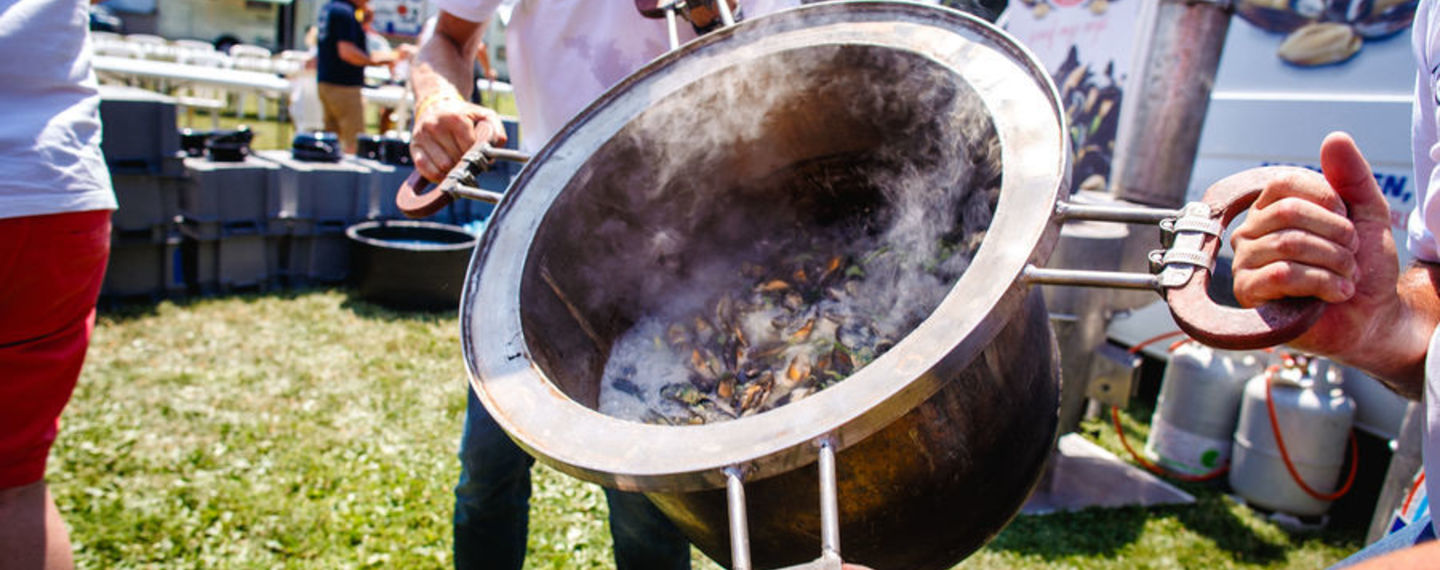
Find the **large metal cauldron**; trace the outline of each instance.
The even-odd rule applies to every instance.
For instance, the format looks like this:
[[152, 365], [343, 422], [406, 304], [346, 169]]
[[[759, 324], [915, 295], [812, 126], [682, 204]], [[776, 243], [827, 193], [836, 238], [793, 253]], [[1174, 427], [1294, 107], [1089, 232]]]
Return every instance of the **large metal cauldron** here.
[[[1057, 234], [1056, 199], [1068, 191], [1068, 149], [1054, 87], [1030, 55], [989, 24], [957, 12], [912, 4], [865, 2], [814, 5], [746, 22], [688, 44], [620, 83], [574, 120], [534, 159], [509, 190], [471, 264], [462, 305], [462, 337], [474, 389], [500, 425], [526, 450], [568, 474], [616, 488], [643, 491], [709, 556], [729, 565], [731, 556], [726, 499], [727, 471], [744, 476], [754, 565], [770, 568], [812, 560], [820, 554], [820, 494], [814, 465], [821, 440], [838, 447], [838, 504], [845, 559], [879, 568], [950, 567], [992, 537], [1013, 517], [1034, 486], [1055, 437], [1058, 383], [1056, 350], [1042, 302], [1022, 279], [1028, 265], [1046, 260]], [[732, 251], [781, 232], [885, 214], [892, 204], [953, 187], [986, 193], [984, 218], [966, 217], [964, 232], [988, 231], [970, 267], [930, 315], [888, 352], [835, 387], [773, 411], [720, 424], [674, 427], [624, 421], [595, 412], [602, 370], [614, 341], [639, 319], [703, 285], [694, 278]]]

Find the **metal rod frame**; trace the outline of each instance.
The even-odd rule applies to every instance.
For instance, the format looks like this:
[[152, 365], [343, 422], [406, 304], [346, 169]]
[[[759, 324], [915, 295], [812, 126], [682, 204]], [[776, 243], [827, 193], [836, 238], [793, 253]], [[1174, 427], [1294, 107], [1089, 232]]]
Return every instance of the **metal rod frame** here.
[[729, 514], [732, 558], [731, 567], [735, 570], [751, 570], [749, 538], [748, 533], [748, 517], [746, 511], [744, 486], [743, 481], [743, 469], [739, 466], [730, 466], [724, 470], [727, 480], [727, 495]]
[[819, 473], [822, 546], [822, 561], [832, 563], [837, 568], [841, 560], [837, 478], [836, 469], [836, 444], [831, 436], [820, 440], [818, 468]]
[[[837, 445], [833, 438], [827, 435], [816, 441], [819, 455], [817, 464], [820, 500], [822, 553], [818, 559], [810, 563], [792, 568], [811, 568], [819, 570], [840, 569], [843, 562], [840, 552], [840, 529], [838, 499]], [[736, 570], [748, 570], [752, 568], [744, 487], [745, 469], [737, 464], [723, 469], [727, 480], [727, 497], [732, 556], [731, 567]]]
[[733, 26], [736, 22], [729, 6], [728, 0], [716, 0], [720, 14], [723, 26], [728, 27]]
[[1167, 219], [1177, 218], [1183, 213], [1179, 209], [1151, 208], [1135, 206], [1113, 206], [1091, 205], [1062, 202], [1057, 207], [1057, 215], [1063, 220], [1079, 220], [1122, 223], [1131, 224], [1156, 224]]
[[1031, 264], [1025, 271], [1024, 278], [1029, 284], [1054, 285], [1155, 290], [1159, 288], [1159, 279], [1156, 275], [1124, 272], [1041, 268]]

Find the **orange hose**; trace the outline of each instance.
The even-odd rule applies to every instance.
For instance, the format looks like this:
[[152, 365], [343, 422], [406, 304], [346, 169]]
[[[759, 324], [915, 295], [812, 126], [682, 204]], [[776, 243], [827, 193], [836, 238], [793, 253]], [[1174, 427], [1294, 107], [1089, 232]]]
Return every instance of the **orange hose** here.
[[1120, 423], [1118, 408], [1112, 406], [1112, 416], [1113, 424], [1123, 446], [1135, 461], [1153, 473], [1157, 475], [1189, 482], [1201, 482], [1211, 480], [1220, 476], [1228, 471], [1229, 466], [1225, 465], [1203, 475], [1191, 475], [1172, 471], [1152, 463], [1136, 452], [1128, 442]]
[[1358, 469], [1358, 444], [1353, 428], [1349, 431], [1349, 443], [1351, 454], [1351, 470], [1343, 486], [1338, 490], [1329, 494], [1323, 494], [1316, 491], [1306, 484], [1294, 466], [1285, 446], [1279, 426], [1272, 398], [1272, 389], [1274, 374], [1273, 368], [1266, 371], [1266, 403], [1270, 424], [1285, 467], [1294, 480], [1306, 494], [1320, 501], [1333, 501], [1345, 495], [1351, 489]]
[[1176, 330], [1149, 338], [1138, 343], [1129, 349], [1128, 353], [1133, 355], [1138, 353], [1146, 347], [1157, 342], [1176, 336], [1186, 334], [1180, 330]]

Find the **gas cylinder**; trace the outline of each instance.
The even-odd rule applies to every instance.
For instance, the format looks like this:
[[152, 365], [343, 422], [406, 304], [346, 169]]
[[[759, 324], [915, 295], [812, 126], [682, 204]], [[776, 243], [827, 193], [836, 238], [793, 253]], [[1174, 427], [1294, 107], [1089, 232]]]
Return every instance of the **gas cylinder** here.
[[1339, 370], [1325, 359], [1302, 357], [1289, 361], [1276, 371], [1259, 374], [1247, 383], [1232, 447], [1232, 464], [1228, 476], [1230, 487], [1251, 505], [1299, 516], [1317, 516], [1326, 513], [1332, 501], [1307, 494], [1287, 468], [1272, 427], [1267, 402], [1267, 379], [1272, 377], [1269, 396], [1283, 444], [1295, 472], [1313, 492], [1324, 495], [1335, 491], [1347, 453], [1347, 446], [1356, 410], [1354, 402], [1339, 385]]
[[1228, 463], [1241, 398], [1246, 382], [1264, 370], [1264, 353], [1222, 351], [1194, 342], [1187, 342], [1173, 350], [1164, 373], [1159, 396], [1144, 451], [1151, 460], [1173, 471], [1190, 475], [1200, 475], [1212, 472]]

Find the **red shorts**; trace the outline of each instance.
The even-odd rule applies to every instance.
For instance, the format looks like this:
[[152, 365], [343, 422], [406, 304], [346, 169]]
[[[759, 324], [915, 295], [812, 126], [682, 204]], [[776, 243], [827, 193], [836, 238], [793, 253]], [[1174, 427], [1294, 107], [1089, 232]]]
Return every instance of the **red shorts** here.
[[95, 211], [0, 219], [0, 489], [38, 482], [43, 476], [49, 449], [57, 434], [59, 417], [76, 384], [94, 323], [95, 306], [109, 255], [110, 211]]

